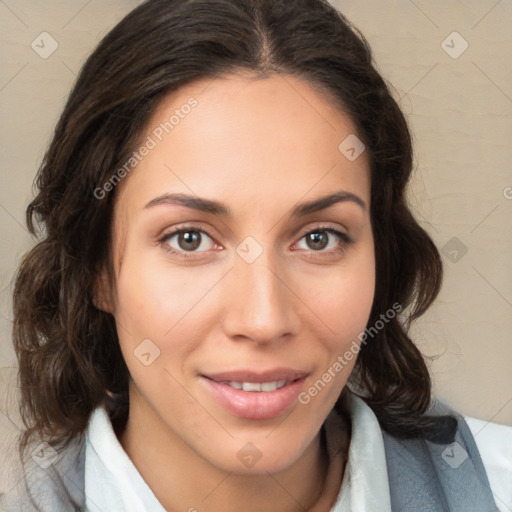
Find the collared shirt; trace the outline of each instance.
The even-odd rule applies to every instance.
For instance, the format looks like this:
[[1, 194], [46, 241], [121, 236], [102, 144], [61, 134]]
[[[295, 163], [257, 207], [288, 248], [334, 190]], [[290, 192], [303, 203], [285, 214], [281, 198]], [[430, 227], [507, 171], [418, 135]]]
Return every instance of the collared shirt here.
[[[115, 511], [120, 512], [166, 512], [118, 441], [106, 412], [103, 408], [97, 408], [93, 413], [89, 422], [86, 435], [85, 478], [86, 511], [91, 512]], [[338, 498], [330, 512], [365, 512], [369, 511], [384, 512], [391, 511], [390, 496], [383, 439], [378, 421], [374, 413], [364, 401], [350, 393], [349, 410], [352, 432], [349, 448], [348, 460]], [[488, 423], [470, 418], [468, 422], [482, 457], [499, 512], [512, 512], [512, 428]], [[333, 410], [325, 422], [327, 442], [330, 451], [336, 444], [336, 414]]]

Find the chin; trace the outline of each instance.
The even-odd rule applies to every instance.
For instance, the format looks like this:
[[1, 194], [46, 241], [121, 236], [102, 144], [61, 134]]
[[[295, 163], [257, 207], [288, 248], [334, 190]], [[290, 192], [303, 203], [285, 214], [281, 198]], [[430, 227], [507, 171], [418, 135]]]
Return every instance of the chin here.
[[274, 431], [262, 433], [258, 436], [230, 439], [228, 443], [217, 443], [214, 452], [210, 448], [207, 453], [198, 451], [208, 463], [223, 471], [241, 475], [263, 475], [269, 473], [277, 473], [286, 469], [292, 465], [306, 453], [317, 435], [317, 432], [298, 434], [297, 429], [292, 427], [285, 430], [279, 435]]

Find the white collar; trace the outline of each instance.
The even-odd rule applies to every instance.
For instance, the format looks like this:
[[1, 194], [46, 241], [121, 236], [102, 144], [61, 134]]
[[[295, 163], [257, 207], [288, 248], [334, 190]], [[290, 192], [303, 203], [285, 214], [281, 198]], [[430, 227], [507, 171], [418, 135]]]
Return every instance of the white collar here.
[[[106, 411], [99, 406], [92, 414], [86, 431], [85, 479], [86, 511], [91, 512], [100, 512], [113, 509], [118, 512], [166, 512], [156, 498], [118, 441]], [[351, 418], [352, 432], [349, 450], [348, 462], [338, 498], [331, 512], [365, 512], [369, 510], [383, 512], [391, 511], [390, 496], [383, 439], [377, 419], [372, 411], [363, 400], [349, 392], [349, 413]], [[332, 428], [326, 428], [328, 438], [333, 435]], [[336, 414], [333, 410], [327, 420], [327, 426], [332, 415]]]
[[86, 508], [87, 512], [103, 512], [107, 511], [126, 512], [166, 512], [144, 480], [119, 442], [114, 432], [106, 410], [99, 406], [92, 414], [88, 424], [86, 435], [85, 460], [85, 486]]
[[369, 406], [362, 399], [349, 392], [348, 408], [351, 420], [352, 428], [347, 464], [343, 480], [338, 498], [331, 512], [365, 512], [369, 511], [390, 512], [391, 508], [389, 485], [383, 438], [377, 418]]

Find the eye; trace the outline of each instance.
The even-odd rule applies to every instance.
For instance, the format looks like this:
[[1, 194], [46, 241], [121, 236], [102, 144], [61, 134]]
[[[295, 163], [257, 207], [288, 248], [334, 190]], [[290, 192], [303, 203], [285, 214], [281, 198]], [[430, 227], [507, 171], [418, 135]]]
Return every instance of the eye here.
[[[184, 258], [190, 257], [194, 254], [210, 251], [213, 249], [222, 249], [206, 231], [192, 226], [184, 226], [165, 234], [159, 241], [165, 250]], [[344, 251], [347, 246], [354, 242], [348, 235], [333, 228], [322, 226], [304, 233], [296, 245], [300, 250], [304, 250], [315, 253], [328, 254], [336, 254]]]
[[160, 241], [166, 249], [173, 253], [179, 253], [186, 257], [186, 253], [191, 253], [207, 251], [216, 247], [216, 245], [212, 238], [204, 231], [196, 228], [188, 227], [182, 227], [164, 235], [160, 240]]
[[[347, 235], [333, 228], [327, 227], [320, 227], [303, 234], [297, 246], [301, 249], [317, 252], [334, 253], [343, 251], [347, 245], [353, 243], [352, 239]], [[300, 247], [299, 244], [304, 240], [305, 246]]]

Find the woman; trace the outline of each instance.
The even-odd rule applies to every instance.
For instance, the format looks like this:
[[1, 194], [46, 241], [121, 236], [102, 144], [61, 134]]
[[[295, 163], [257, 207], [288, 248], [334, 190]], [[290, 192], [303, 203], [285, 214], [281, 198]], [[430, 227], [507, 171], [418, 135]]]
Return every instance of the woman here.
[[374, 67], [368, 45], [343, 16], [322, 0], [174, 0], [147, 0], [120, 22], [103, 40], [83, 68], [62, 115], [38, 176], [38, 193], [26, 212], [29, 229], [35, 234], [35, 220], [42, 224], [42, 241], [22, 260], [15, 289], [14, 345], [19, 360], [23, 418], [27, 428], [19, 446], [24, 462], [19, 486], [5, 497], [4, 510], [199, 511], [498, 510], [479, 452], [464, 418], [432, 399], [430, 377], [422, 357], [407, 333], [410, 321], [425, 313], [441, 287], [442, 267], [437, 248], [410, 213], [404, 196], [412, 165], [411, 139], [404, 117]]

